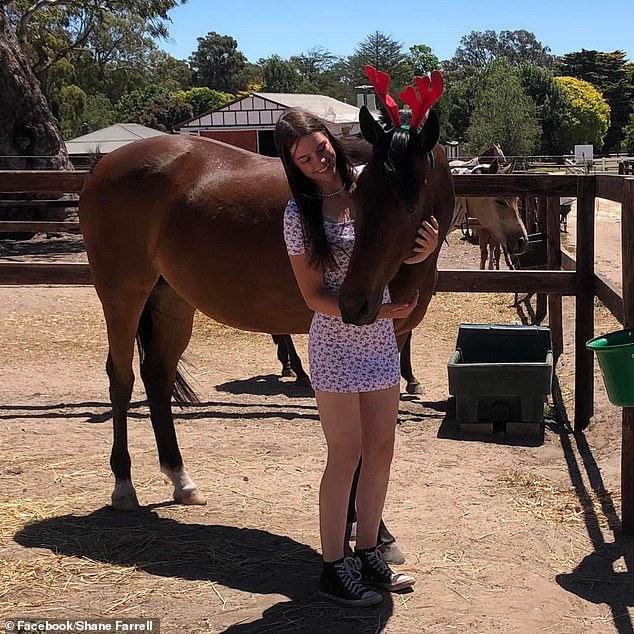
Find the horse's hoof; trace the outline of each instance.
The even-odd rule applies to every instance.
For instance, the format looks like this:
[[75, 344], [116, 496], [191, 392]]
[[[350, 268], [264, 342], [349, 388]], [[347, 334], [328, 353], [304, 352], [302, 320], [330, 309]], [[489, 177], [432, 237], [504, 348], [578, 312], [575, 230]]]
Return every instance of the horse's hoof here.
[[379, 549], [382, 553], [385, 560], [388, 564], [395, 565], [400, 565], [405, 563], [405, 557], [401, 550], [395, 542], [385, 543], [379, 544]]
[[179, 493], [174, 492], [174, 499], [176, 503], [186, 505], [206, 505], [207, 503], [206, 499], [201, 494], [197, 488], [192, 490]]
[[136, 495], [136, 491], [130, 479], [116, 481], [114, 490], [111, 496], [111, 504], [113, 509], [124, 511], [132, 511], [137, 510], [140, 506]]
[[417, 382], [409, 382], [406, 387], [406, 392], [409, 394], [423, 395], [423, 387]]
[[295, 385], [300, 388], [312, 388], [310, 380], [308, 376], [302, 376], [297, 378], [295, 382]]
[[114, 492], [111, 497], [111, 505], [113, 509], [123, 511], [133, 511], [139, 509], [140, 506], [136, 495], [128, 496], [130, 495], [119, 495]]
[[282, 370], [281, 375], [283, 377], [293, 377], [296, 375], [295, 374], [291, 368], [284, 367]]

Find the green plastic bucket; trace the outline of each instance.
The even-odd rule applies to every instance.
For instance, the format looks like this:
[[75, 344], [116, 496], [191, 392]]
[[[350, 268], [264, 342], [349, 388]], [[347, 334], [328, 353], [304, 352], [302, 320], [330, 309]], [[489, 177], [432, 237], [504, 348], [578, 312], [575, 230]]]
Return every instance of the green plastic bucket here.
[[612, 404], [622, 407], [634, 407], [634, 328], [610, 333], [592, 339], [586, 342], [586, 347], [595, 352], [600, 366], [609, 400]]

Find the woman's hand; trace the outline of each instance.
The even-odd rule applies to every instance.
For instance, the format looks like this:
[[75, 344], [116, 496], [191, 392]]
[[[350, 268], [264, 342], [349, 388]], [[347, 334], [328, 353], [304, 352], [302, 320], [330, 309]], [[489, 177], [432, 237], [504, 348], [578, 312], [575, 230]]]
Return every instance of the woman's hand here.
[[419, 293], [417, 290], [410, 303], [387, 303], [382, 305], [379, 311], [378, 316], [379, 319], [402, 319], [407, 317], [413, 310], [416, 306], [419, 298]]
[[429, 220], [422, 222], [418, 229], [415, 239], [415, 244], [413, 250], [415, 254], [404, 261], [408, 264], [416, 264], [423, 261], [434, 252], [438, 244], [439, 225], [433, 214]]

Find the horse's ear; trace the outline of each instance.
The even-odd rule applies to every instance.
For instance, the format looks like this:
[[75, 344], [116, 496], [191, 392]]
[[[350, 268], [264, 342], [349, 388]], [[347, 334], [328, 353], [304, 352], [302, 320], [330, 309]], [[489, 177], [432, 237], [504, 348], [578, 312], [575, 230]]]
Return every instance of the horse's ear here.
[[428, 114], [424, 124], [417, 137], [416, 142], [421, 153], [425, 154], [433, 149], [439, 140], [440, 132], [440, 122], [437, 113], [432, 108]]
[[365, 105], [360, 108], [359, 119], [361, 132], [366, 141], [367, 141], [372, 145], [376, 145], [379, 141], [385, 137], [385, 132], [382, 126], [374, 118], [367, 107]]

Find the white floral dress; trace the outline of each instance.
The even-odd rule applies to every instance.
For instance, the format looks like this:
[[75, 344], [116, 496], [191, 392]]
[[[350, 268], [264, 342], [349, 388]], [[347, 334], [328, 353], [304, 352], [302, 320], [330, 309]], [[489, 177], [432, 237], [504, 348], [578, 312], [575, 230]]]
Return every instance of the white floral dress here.
[[[400, 383], [399, 357], [392, 319], [380, 319], [370, 325], [358, 326], [344, 323], [340, 318], [317, 312], [313, 316], [309, 333], [309, 370], [313, 389], [326, 392], [366, 392], [388, 388]], [[354, 220], [338, 223], [324, 217], [325, 232], [332, 249], [334, 258], [338, 266], [324, 270], [324, 287], [337, 294], [346, 274], [355, 239]], [[302, 220], [296, 204], [292, 199], [287, 205], [284, 216], [284, 235], [289, 255], [298, 255], [306, 252]], [[391, 301], [387, 287], [384, 292], [383, 303]]]

